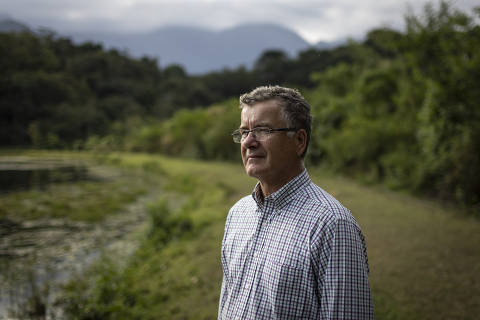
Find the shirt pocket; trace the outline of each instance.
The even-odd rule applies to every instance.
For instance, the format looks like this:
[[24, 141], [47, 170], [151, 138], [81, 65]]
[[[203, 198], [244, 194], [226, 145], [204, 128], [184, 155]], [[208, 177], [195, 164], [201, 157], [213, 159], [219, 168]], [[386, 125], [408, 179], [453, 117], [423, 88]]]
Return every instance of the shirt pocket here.
[[242, 277], [243, 273], [250, 250], [251, 245], [251, 241], [248, 240], [248, 238], [243, 238], [231, 236], [232, 237], [228, 237], [222, 249], [222, 263], [224, 270], [226, 276], [229, 284], [232, 284], [239, 281]]
[[298, 319], [302, 316], [305, 305], [307, 288], [305, 288], [304, 269], [295, 264], [295, 266], [285, 263], [266, 262], [263, 271], [263, 284], [272, 313], [274, 319]]

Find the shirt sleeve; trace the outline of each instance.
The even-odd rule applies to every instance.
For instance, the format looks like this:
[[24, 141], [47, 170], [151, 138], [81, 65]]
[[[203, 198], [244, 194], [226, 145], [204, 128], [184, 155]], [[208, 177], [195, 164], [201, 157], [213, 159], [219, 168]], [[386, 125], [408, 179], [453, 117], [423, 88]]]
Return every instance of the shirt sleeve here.
[[219, 301], [218, 316], [218, 320], [223, 319], [223, 310], [225, 306], [226, 301], [228, 297], [228, 268], [226, 258], [224, 254], [225, 244], [225, 239], [228, 233], [229, 226], [232, 212], [232, 209], [230, 209], [226, 220], [224, 232], [224, 236], [222, 240], [221, 253], [221, 260], [223, 276], [222, 279], [222, 283]]
[[321, 319], [374, 319], [373, 306], [368, 277], [369, 276], [368, 261], [366, 250], [365, 240], [357, 223], [339, 218], [330, 228], [324, 228], [312, 249], [313, 267], [317, 275], [317, 281], [320, 306]]
[[225, 275], [224, 274], [221, 289], [220, 297], [219, 301], [218, 316], [218, 320], [220, 320], [224, 317], [222, 317], [223, 313], [223, 309], [227, 295], [227, 284]]

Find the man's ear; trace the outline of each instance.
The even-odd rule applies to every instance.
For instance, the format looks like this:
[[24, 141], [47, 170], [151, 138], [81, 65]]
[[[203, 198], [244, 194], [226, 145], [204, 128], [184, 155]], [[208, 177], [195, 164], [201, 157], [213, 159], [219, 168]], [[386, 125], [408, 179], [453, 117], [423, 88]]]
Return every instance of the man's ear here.
[[307, 134], [305, 129], [299, 129], [296, 133], [294, 139], [295, 137], [296, 149], [297, 155], [300, 157], [305, 152], [307, 144]]

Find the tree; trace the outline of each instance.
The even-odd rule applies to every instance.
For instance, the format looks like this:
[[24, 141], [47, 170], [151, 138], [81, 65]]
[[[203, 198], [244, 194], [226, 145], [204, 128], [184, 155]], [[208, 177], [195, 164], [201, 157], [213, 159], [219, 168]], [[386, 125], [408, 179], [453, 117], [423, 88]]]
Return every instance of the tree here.
[[257, 60], [254, 67], [254, 72], [258, 80], [262, 85], [275, 84], [281, 84], [285, 83], [286, 79], [288, 78], [288, 74], [291, 69], [291, 64], [286, 53], [280, 50], [268, 50], [263, 53]]

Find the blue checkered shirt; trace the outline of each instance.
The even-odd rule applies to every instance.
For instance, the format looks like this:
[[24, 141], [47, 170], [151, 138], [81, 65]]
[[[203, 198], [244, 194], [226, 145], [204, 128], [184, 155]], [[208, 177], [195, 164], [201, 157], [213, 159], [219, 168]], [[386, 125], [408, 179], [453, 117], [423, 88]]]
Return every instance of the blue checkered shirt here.
[[349, 211], [334, 198], [311, 181], [306, 169], [300, 174], [273, 194], [263, 199], [258, 183], [251, 196], [244, 197], [231, 208], [227, 218], [221, 253], [223, 272], [223, 279], [218, 319], [374, 319], [373, 307], [368, 280], [368, 264], [365, 241], [359, 226]]

